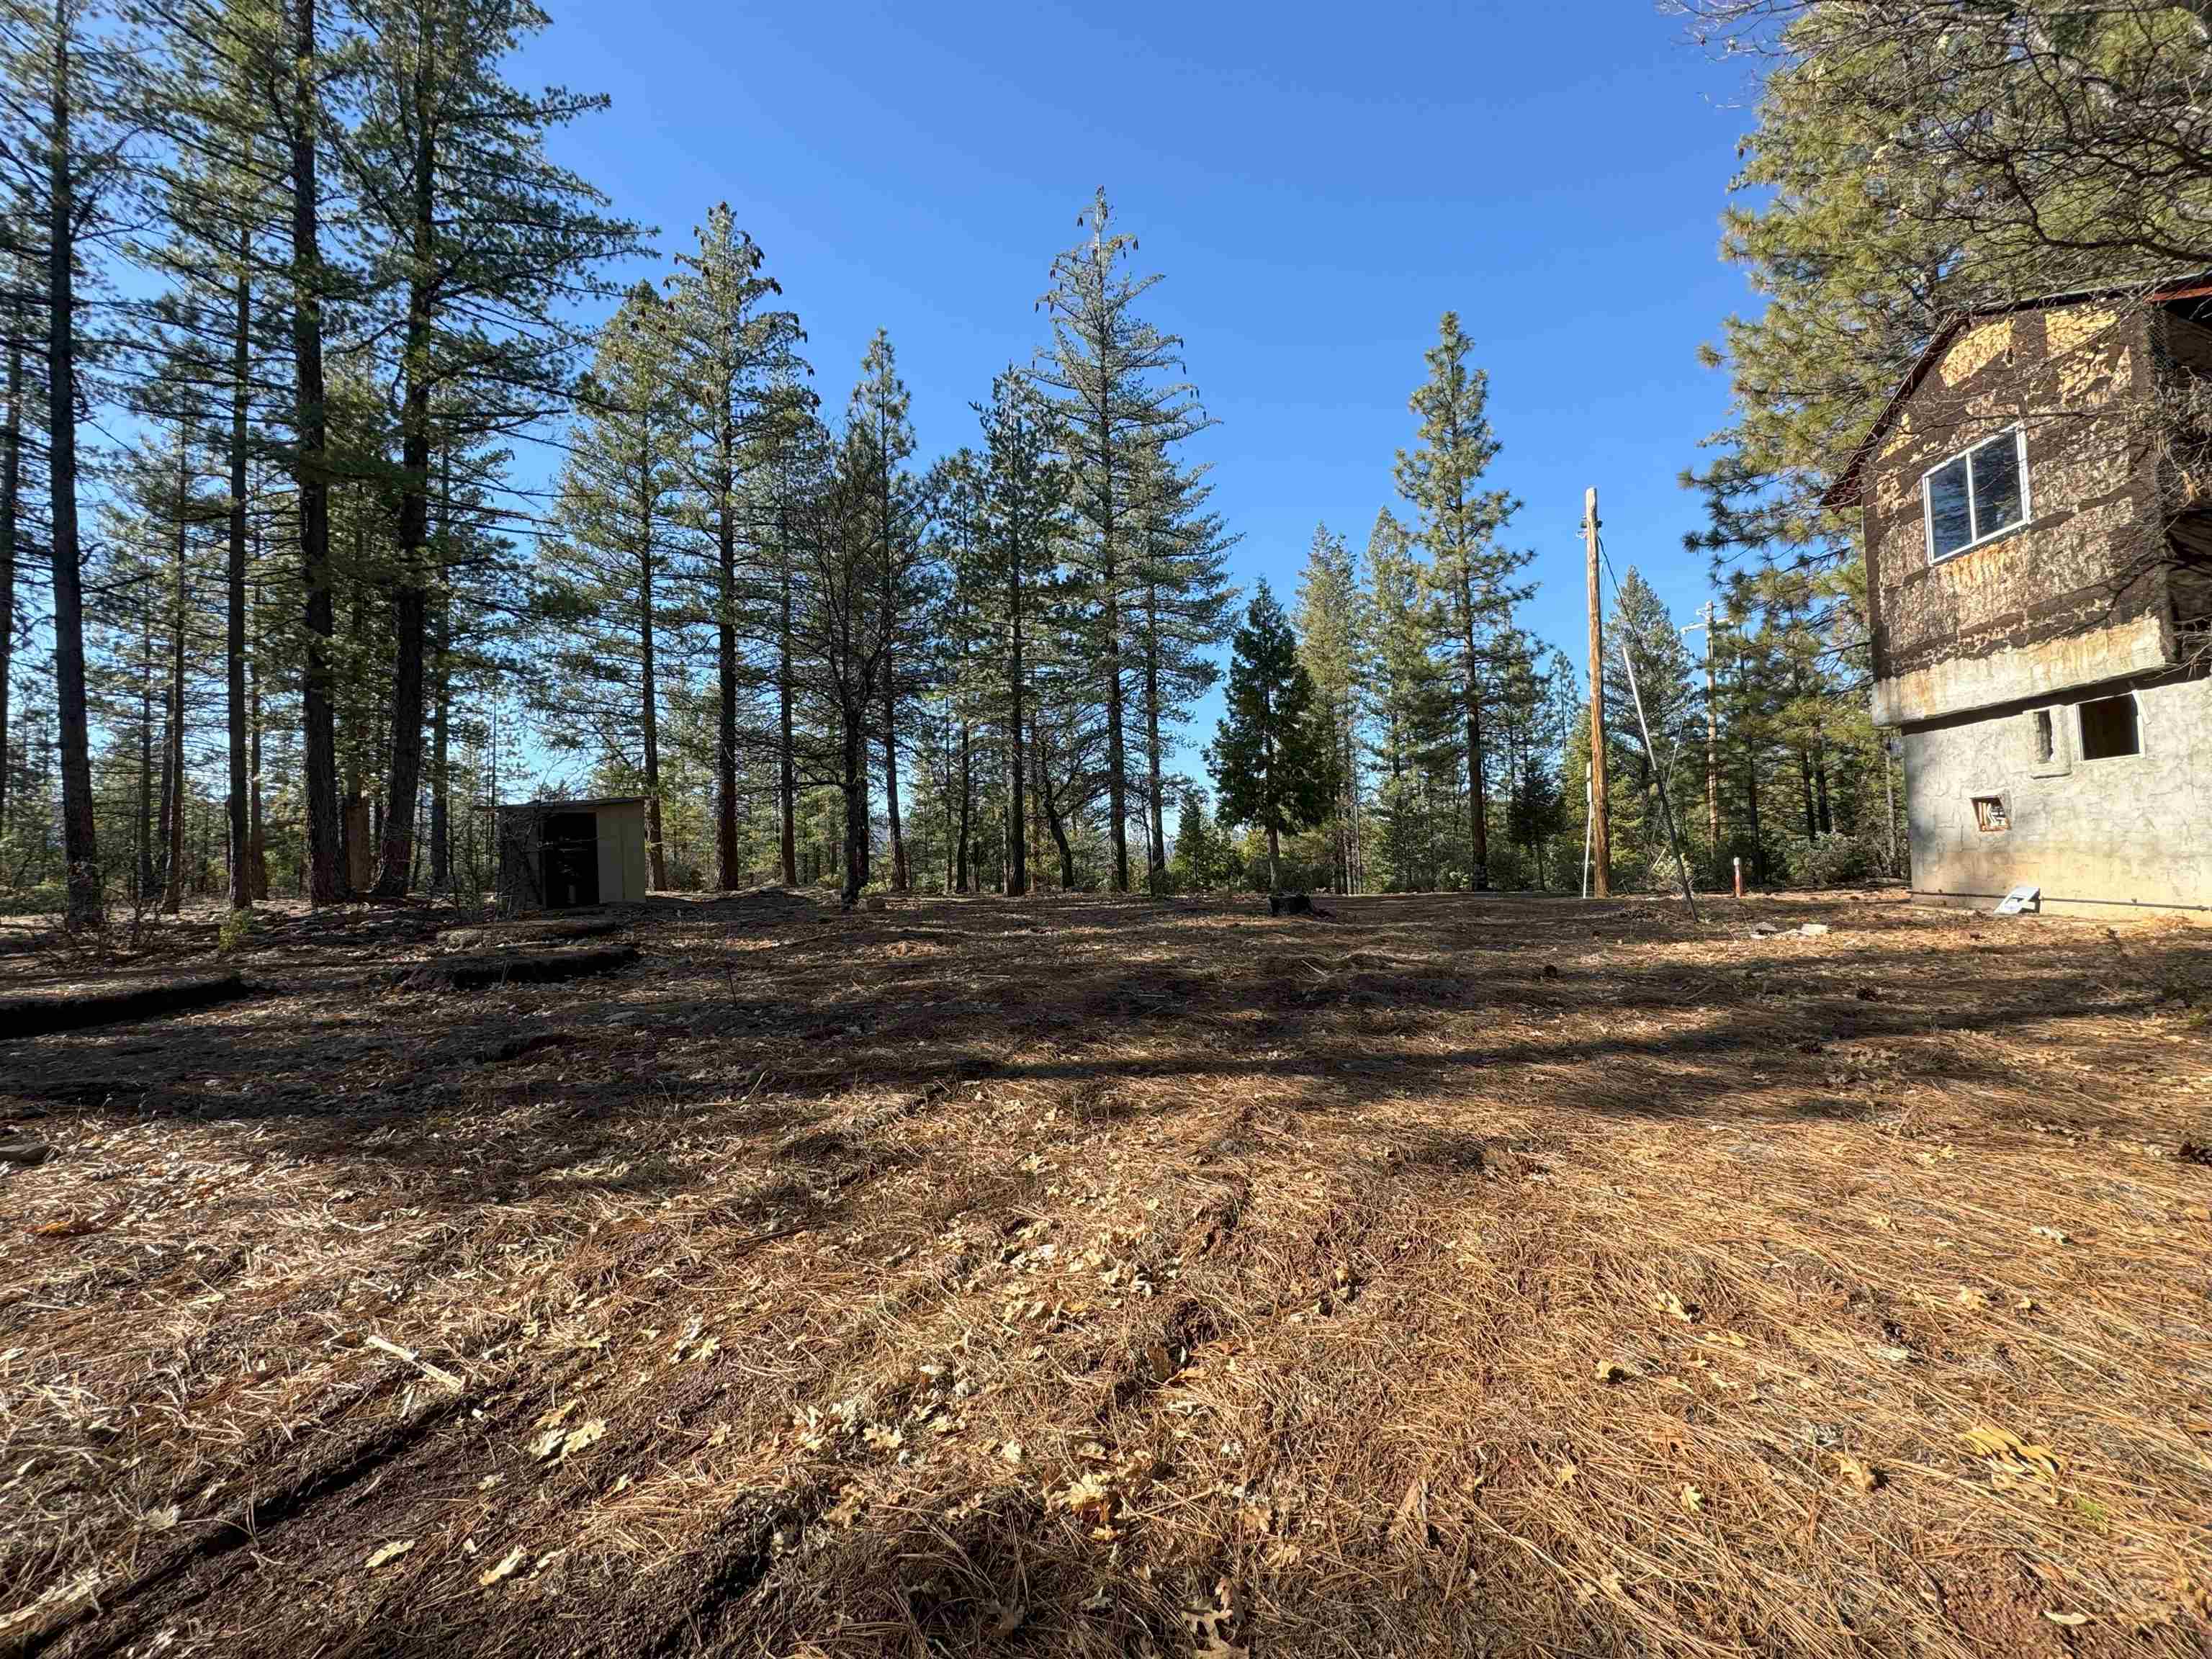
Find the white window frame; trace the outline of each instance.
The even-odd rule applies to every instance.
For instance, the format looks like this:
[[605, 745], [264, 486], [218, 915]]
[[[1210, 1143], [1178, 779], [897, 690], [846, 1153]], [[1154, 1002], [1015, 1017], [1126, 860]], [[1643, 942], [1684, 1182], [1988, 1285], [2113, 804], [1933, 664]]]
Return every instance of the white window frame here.
[[[2033, 507], [2024, 424], [2016, 424], [2007, 430], [1993, 434], [1931, 465], [1921, 475], [1920, 488], [1923, 507], [1924, 544], [1930, 566], [1954, 559], [1988, 544], [2025, 529], [2033, 518]], [[1940, 555], [1935, 550], [1931, 486], [1933, 475], [2008, 434], [2014, 440], [2021, 487], [2021, 517], [2014, 522], [1985, 534], [1979, 532], [1970, 459], [1967, 463], [1969, 527], [1973, 536], [1966, 544]]]
[[[2094, 765], [2141, 759], [2149, 753], [2149, 746], [2147, 741], [2140, 696], [2135, 689], [2079, 699], [2073, 705], [2075, 714], [2073, 736], [2076, 744], [2076, 751], [2084, 764]], [[2082, 711], [2087, 702], [2115, 701], [2124, 696], [2133, 705], [2137, 749], [2131, 753], [2092, 757], [2087, 756], [2081, 727]]]

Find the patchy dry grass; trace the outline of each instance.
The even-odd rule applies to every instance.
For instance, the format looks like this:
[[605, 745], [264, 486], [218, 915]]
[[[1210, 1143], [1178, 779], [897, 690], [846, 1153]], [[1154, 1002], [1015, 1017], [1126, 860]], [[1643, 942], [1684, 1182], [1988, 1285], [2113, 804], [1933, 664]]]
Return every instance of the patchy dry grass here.
[[[641, 961], [609, 978], [453, 994], [386, 988], [390, 969], [440, 948], [422, 912], [272, 921], [241, 960], [270, 995], [160, 1022], [0, 1044], [0, 1113], [53, 1146], [49, 1162], [0, 1176], [0, 1641], [51, 1653], [597, 1654], [2198, 1653], [2212, 1640], [2212, 936], [2185, 928], [1989, 920], [1846, 899], [1750, 906], [1700, 930], [1658, 907], [1444, 898], [1335, 901], [1331, 918], [1273, 921], [1248, 903], [919, 902], [854, 918], [764, 895], [629, 913]], [[1746, 937], [1750, 917], [1832, 923], [1826, 936]], [[16, 981], [82, 970], [19, 956]]]

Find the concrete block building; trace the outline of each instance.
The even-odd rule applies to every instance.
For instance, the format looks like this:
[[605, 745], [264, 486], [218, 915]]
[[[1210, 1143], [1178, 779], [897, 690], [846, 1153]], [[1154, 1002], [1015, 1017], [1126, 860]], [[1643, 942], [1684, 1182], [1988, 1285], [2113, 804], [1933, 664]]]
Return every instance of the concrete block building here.
[[2212, 478], [2203, 469], [2212, 382], [2212, 278], [2150, 289], [2063, 295], [1969, 314], [1940, 331], [1893, 398], [1829, 497], [1861, 509], [1876, 725], [1898, 732], [1909, 792], [1912, 894], [1930, 901], [1985, 906], [2019, 885], [2039, 887], [2042, 908], [2088, 915], [2135, 909], [2212, 913]]

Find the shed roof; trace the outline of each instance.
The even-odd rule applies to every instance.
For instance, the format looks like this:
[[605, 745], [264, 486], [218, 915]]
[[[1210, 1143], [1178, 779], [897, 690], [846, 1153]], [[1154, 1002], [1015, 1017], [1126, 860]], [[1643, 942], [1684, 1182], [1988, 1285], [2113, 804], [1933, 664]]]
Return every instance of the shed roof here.
[[624, 805], [644, 805], [647, 798], [641, 795], [592, 798], [539, 798], [527, 801], [501, 804], [497, 810], [503, 812], [527, 810], [559, 809], [574, 810]]
[[2157, 305], [2212, 296], [2212, 273], [2202, 272], [2153, 283], [2116, 283], [1985, 305], [1954, 313], [1939, 326], [1854, 451], [1848, 464], [1822, 495], [1822, 506], [1832, 511], [1858, 503], [1865, 464], [1904, 406], [1960, 333], [1973, 323], [1993, 317], [2055, 308], [2125, 295], [2137, 298], [2144, 304]]

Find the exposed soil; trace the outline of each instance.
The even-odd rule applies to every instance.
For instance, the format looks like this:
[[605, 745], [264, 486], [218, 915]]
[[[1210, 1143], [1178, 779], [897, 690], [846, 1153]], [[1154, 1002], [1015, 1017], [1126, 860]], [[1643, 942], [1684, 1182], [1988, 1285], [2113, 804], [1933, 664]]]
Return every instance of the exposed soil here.
[[[2212, 1642], [2212, 1169], [2180, 1155], [2212, 1140], [2212, 932], [1937, 913], [1852, 895], [1729, 907], [1700, 929], [1663, 905], [1456, 897], [1328, 899], [1326, 916], [1270, 918], [1262, 902], [915, 900], [851, 916], [791, 895], [609, 910], [590, 945], [425, 908], [269, 916], [245, 951], [218, 958], [212, 917], [166, 927], [118, 965], [70, 961], [32, 932], [0, 935], [0, 994], [238, 966], [259, 994], [219, 1006], [0, 1044], [0, 1132], [52, 1150], [0, 1175], [0, 1647], [49, 1654], [566, 1654], [2202, 1653]], [[639, 958], [593, 978], [430, 992], [388, 981], [456, 943], [473, 952], [638, 946]]]

